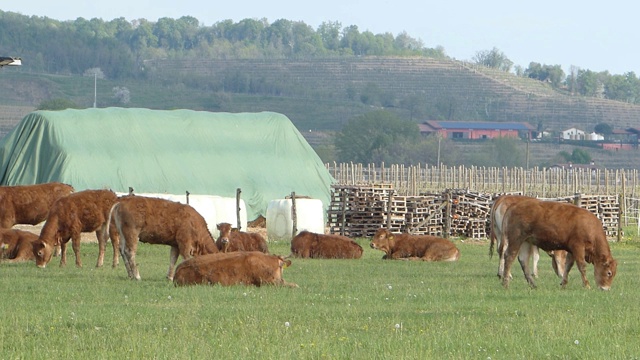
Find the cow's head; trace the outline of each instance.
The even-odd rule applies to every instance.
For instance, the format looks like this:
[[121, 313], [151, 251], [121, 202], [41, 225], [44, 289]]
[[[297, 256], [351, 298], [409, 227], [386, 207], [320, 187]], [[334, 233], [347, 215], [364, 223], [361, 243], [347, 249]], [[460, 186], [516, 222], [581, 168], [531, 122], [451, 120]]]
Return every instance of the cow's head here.
[[394, 245], [395, 241], [394, 236], [388, 229], [384, 228], [379, 228], [376, 232], [370, 244], [371, 248], [383, 251], [387, 254], [389, 254]]
[[41, 268], [45, 268], [48, 263], [49, 263], [54, 252], [54, 246], [45, 242], [41, 240], [39, 240], [33, 243], [33, 253], [35, 257], [36, 261], [36, 265]]
[[219, 232], [219, 236], [216, 242], [216, 244], [218, 248], [221, 252], [227, 252], [229, 245], [229, 239], [232, 229], [231, 224], [227, 223], [220, 223], [216, 225]]
[[596, 283], [601, 290], [609, 290], [611, 286], [613, 280], [616, 274], [617, 268], [617, 261], [611, 257], [602, 256], [601, 260], [594, 263], [594, 272]]

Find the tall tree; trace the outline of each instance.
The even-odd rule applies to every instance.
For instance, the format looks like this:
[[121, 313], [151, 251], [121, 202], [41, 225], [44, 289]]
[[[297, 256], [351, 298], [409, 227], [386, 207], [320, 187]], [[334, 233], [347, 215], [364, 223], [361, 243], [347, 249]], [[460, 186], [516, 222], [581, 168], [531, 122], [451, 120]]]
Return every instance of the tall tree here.
[[416, 142], [420, 137], [419, 129], [417, 124], [411, 121], [402, 119], [390, 112], [382, 110], [378, 110], [355, 117], [348, 121], [340, 132], [336, 134], [335, 145], [339, 161], [351, 161], [364, 163], [368, 163], [374, 161], [374, 159], [383, 157], [399, 142]]

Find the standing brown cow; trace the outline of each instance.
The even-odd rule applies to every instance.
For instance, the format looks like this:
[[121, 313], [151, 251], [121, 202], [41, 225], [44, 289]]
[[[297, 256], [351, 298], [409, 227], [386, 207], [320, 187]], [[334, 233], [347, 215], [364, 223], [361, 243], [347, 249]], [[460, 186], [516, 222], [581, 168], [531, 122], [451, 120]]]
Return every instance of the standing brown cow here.
[[42, 184], [18, 186], [0, 186], [0, 228], [10, 228], [17, 224], [22, 224], [35, 225], [40, 223], [45, 220], [50, 209], [55, 201], [60, 198], [71, 194], [74, 190], [72, 186], [56, 182]]
[[38, 241], [38, 235], [28, 231], [24, 231], [16, 229], [0, 229], [0, 257], [3, 261], [12, 263], [33, 260], [35, 259], [33, 248], [34, 244]]
[[120, 251], [130, 279], [141, 280], [136, 261], [136, 254], [138, 242], [167, 245], [171, 246], [170, 259], [170, 264], [167, 276], [169, 280], [173, 279], [175, 265], [179, 256], [182, 256], [185, 260], [197, 255], [201, 255], [218, 252], [214, 240], [207, 227], [206, 221], [194, 208], [188, 205], [163, 199], [138, 196], [124, 197], [112, 207], [111, 214], [121, 238]]
[[239, 231], [231, 226], [229, 223], [220, 223], [216, 225], [220, 233], [220, 234], [216, 242], [217, 249], [222, 252], [245, 251], [259, 251], [264, 253], [268, 253], [268, 246], [266, 241], [259, 233], [250, 233]]
[[380, 250], [386, 253], [383, 259], [423, 260], [424, 261], [457, 261], [460, 256], [460, 252], [452, 242], [446, 239], [433, 236], [423, 235], [424, 236], [405, 234], [392, 234], [388, 229], [382, 228], [377, 230], [370, 244], [371, 248]]
[[299, 287], [295, 284], [286, 282], [282, 275], [284, 267], [290, 266], [291, 262], [280, 256], [265, 254], [261, 252], [255, 251], [251, 252], [242, 252], [220, 253], [199, 256], [183, 261], [176, 269], [174, 283], [177, 286], [203, 284], [219, 284], [224, 286], [238, 284], [261, 286], [266, 285], [276, 285], [292, 287]]
[[291, 242], [291, 254], [296, 257], [305, 258], [345, 259], [357, 259], [361, 258], [363, 251], [362, 247], [350, 238], [339, 235], [329, 235], [313, 233], [308, 231], [302, 231], [293, 238]]
[[[520, 201], [533, 199], [535, 198], [519, 195], [502, 195], [495, 200], [490, 211], [490, 246], [489, 255], [493, 255], [494, 244], [497, 242], [497, 252], [499, 256], [498, 278], [502, 278], [504, 274], [504, 253], [507, 244], [505, 243], [503, 233], [503, 221], [505, 213], [510, 206]], [[534, 245], [527, 243], [523, 243], [518, 256], [520, 262], [532, 260], [533, 269], [532, 274], [536, 278], [538, 275], [539, 249]], [[566, 262], [567, 252], [563, 250], [548, 251], [547, 253], [552, 259], [552, 266], [557, 276], [563, 278], [564, 269]], [[506, 275], [511, 277], [511, 273]]]
[[[34, 247], [37, 266], [43, 268], [48, 264], [53, 253], [53, 248], [57, 245], [61, 245], [61, 266], [66, 265], [66, 249], [67, 243], [71, 239], [77, 267], [82, 267], [80, 255], [81, 233], [86, 232], [95, 232], [99, 245], [99, 255], [96, 266], [100, 268], [103, 264], [108, 232], [108, 225], [109, 211], [117, 199], [117, 195], [111, 190], [84, 190], [59, 199], [53, 205], [40, 234], [39, 240]], [[113, 259], [113, 267], [118, 264], [118, 239], [114, 236], [112, 243], [114, 252]]]
[[[617, 262], [613, 259], [601, 221], [593, 214], [587, 210], [571, 204], [530, 199], [513, 204], [506, 212], [503, 222], [503, 228], [505, 240], [507, 247], [505, 251], [505, 274], [509, 273], [512, 264], [524, 243], [535, 245], [546, 251], [564, 250], [569, 252], [561, 284], [564, 289], [568, 281], [568, 274], [575, 261], [581, 274], [583, 285], [589, 289], [589, 283], [586, 277], [586, 263], [593, 263], [596, 282], [601, 290], [609, 290], [617, 269]], [[527, 262], [520, 262], [527, 281], [531, 287], [535, 289], [535, 284], [530, 274]], [[509, 285], [509, 277], [505, 276], [502, 281], [505, 288]]]

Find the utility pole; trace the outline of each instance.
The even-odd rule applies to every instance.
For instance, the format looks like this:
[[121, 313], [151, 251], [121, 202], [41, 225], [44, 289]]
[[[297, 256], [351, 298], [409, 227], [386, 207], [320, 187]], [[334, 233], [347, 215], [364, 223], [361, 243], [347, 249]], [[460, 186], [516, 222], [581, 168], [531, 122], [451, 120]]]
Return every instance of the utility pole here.
[[96, 108], [97, 96], [97, 72], [94, 72], [94, 99], [93, 108]]

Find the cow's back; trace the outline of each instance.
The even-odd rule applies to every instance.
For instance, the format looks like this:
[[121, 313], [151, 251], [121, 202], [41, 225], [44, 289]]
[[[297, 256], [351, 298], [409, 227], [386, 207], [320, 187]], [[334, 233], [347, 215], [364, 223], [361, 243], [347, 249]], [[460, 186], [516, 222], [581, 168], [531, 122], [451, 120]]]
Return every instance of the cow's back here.
[[207, 227], [206, 221], [194, 208], [188, 205], [163, 199], [135, 196], [120, 199], [114, 210], [115, 223], [122, 232], [132, 232], [138, 234], [140, 242], [177, 246], [180, 239], [191, 239], [196, 244], [206, 246], [209, 252], [214, 252], [210, 247], [215, 247], [215, 243]]
[[333, 235], [317, 234], [316, 243], [312, 245], [312, 257], [316, 258], [353, 259], [358, 259], [362, 256], [363, 250], [361, 246], [351, 239], [347, 237], [339, 235]]
[[174, 280], [174, 285], [219, 284], [225, 286], [239, 284], [260, 286], [265, 284], [286, 285], [282, 277], [282, 258], [274, 255], [270, 255], [254, 251], [252, 252], [236, 252], [211, 254], [199, 256], [183, 261], [176, 269]]
[[45, 220], [48, 213], [55, 201], [74, 192], [73, 186], [55, 182], [49, 183], [32, 185], [16, 186], [0, 186], [0, 227], [9, 228], [16, 224], [24, 224], [35, 225]]
[[33, 244], [38, 241], [38, 235], [30, 232], [16, 229], [0, 229], [0, 259], [5, 259], [17, 261], [26, 261], [35, 259], [35, 256], [33, 252]]
[[454, 261], [459, 259], [460, 253], [454, 243], [446, 239], [433, 236], [421, 235], [400, 234], [395, 236], [395, 245], [392, 250], [392, 254], [396, 254], [402, 257], [417, 257], [429, 261], [436, 261], [449, 260]]

